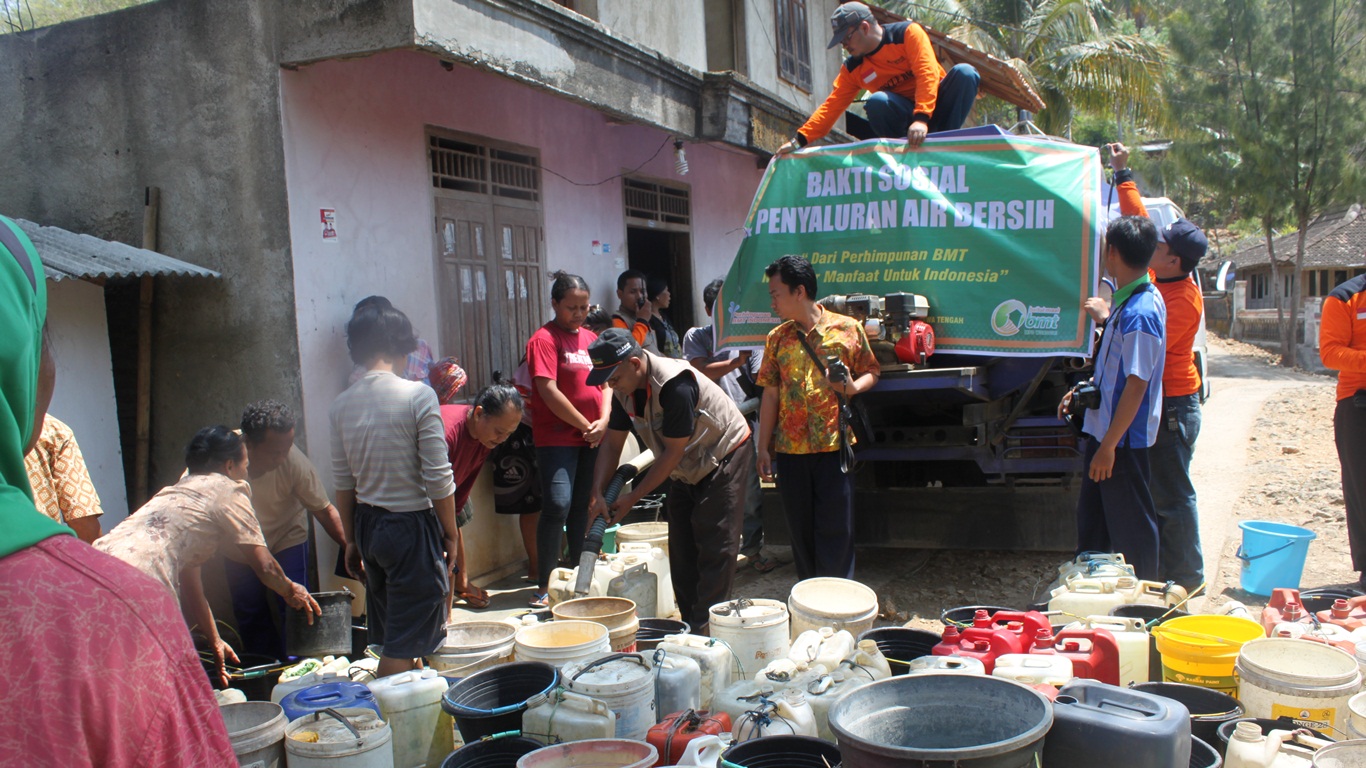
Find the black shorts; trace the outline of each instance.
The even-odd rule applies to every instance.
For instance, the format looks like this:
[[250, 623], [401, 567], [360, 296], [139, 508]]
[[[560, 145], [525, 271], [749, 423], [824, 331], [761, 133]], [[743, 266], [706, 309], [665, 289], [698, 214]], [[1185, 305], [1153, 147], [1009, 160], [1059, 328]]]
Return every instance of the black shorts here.
[[392, 512], [359, 502], [355, 509], [354, 521], [356, 541], [362, 556], [366, 578], [366, 604], [370, 642], [381, 646], [384, 657], [407, 659], [421, 657], [434, 653], [444, 644], [446, 621], [444, 599], [449, 585], [443, 550], [443, 529], [433, 509], [414, 512]]

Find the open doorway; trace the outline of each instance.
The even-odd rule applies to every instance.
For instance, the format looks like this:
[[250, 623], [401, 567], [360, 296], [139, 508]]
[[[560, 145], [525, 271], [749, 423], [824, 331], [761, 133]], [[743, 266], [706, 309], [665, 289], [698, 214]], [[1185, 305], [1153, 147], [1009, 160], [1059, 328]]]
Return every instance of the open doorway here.
[[671, 297], [670, 308], [664, 312], [680, 337], [694, 325], [692, 276], [690, 253], [690, 237], [688, 233], [628, 226], [627, 231], [628, 264], [630, 268], [638, 270], [650, 277], [662, 278], [667, 282]]
[[695, 324], [693, 271], [691, 255], [690, 192], [686, 186], [629, 176], [624, 182], [628, 266], [649, 276], [666, 280], [671, 296], [670, 308], [664, 313], [680, 337]]

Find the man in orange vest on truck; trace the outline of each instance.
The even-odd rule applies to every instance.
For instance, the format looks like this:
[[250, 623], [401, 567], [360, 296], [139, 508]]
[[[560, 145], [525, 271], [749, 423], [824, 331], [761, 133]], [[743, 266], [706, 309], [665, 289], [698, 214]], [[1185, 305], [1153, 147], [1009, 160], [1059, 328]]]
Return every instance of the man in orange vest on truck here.
[[831, 16], [833, 35], [827, 48], [842, 44], [849, 55], [836, 76], [832, 92], [790, 141], [779, 147], [778, 154], [789, 153], [827, 135], [862, 90], [871, 93], [865, 103], [866, 121], [854, 115], [848, 122], [848, 132], [858, 138], [906, 138], [908, 148], [920, 147], [927, 134], [961, 128], [975, 101], [981, 76], [971, 64], [957, 64], [946, 74], [938, 61], [927, 33], [917, 22], [905, 21], [882, 25], [875, 20], [869, 7], [860, 1], [841, 4]]
[[1366, 586], [1366, 273], [1348, 280], [1335, 288], [1323, 302], [1320, 332], [1320, 356], [1324, 366], [1338, 371], [1337, 402], [1334, 418], [1335, 441], [1340, 461], [1349, 541], [1354, 570], [1363, 572], [1360, 583]]
[[[1202, 551], [1200, 546], [1196, 492], [1189, 473], [1194, 446], [1200, 430], [1202, 378], [1194, 361], [1193, 344], [1204, 313], [1202, 293], [1190, 275], [1207, 252], [1207, 238], [1200, 229], [1184, 218], [1159, 228], [1159, 243], [1151, 261], [1150, 275], [1166, 306], [1166, 347], [1162, 383], [1163, 403], [1156, 441], [1148, 453], [1151, 469], [1150, 491], [1158, 515], [1160, 543], [1159, 554], [1159, 581], [1173, 581], [1191, 591], [1204, 582]], [[1122, 215], [1148, 216], [1127, 161], [1131, 153], [1122, 143], [1107, 144]], [[1099, 322], [1103, 322], [1109, 311], [1091, 298], [1086, 307]]]

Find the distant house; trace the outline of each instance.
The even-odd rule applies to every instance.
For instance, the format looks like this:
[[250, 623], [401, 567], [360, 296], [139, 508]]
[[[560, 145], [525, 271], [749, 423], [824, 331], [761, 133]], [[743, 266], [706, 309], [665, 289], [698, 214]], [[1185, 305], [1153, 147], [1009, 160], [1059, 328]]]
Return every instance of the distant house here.
[[[1324, 297], [1337, 285], [1354, 276], [1366, 273], [1366, 216], [1362, 216], [1362, 204], [1358, 203], [1323, 215], [1310, 222], [1307, 237], [1301, 293], [1301, 299]], [[1290, 233], [1273, 239], [1273, 245], [1281, 271], [1279, 285], [1273, 285], [1272, 267], [1264, 240], [1239, 250], [1229, 258], [1235, 265], [1238, 279], [1247, 282], [1245, 306], [1238, 309], [1271, 309], [1275, 307], [1275, 291], [1279, 290], [1283, 298], [1290, 297], [1292, 269], [1295, 263], [1298, 233]]]

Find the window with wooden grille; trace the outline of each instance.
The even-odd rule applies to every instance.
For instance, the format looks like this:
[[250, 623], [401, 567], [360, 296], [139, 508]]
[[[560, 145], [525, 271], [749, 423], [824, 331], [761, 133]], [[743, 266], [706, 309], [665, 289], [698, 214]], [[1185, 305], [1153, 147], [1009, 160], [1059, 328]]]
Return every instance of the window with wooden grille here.
[[667, 224], [690, 225], [690, 199], [689, 190], [627, 177], [624, 181], [625, 210], [628, 217], [656, 221]]
[[775, 0], [775, 12], [777, 23], [777, 49], [780, 78], [803, 90], [810, 91], [812, 87], [811, 53], [806, 0]]
[[440, 136], [429, 136], [430, 161], [433, 186], [439, 189], [467, 192], [535, 202], [540, 202], [540, 171], [538, 158], [533, 155]]

